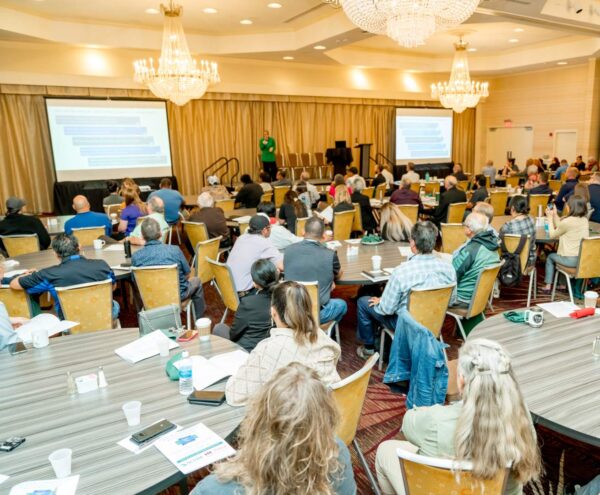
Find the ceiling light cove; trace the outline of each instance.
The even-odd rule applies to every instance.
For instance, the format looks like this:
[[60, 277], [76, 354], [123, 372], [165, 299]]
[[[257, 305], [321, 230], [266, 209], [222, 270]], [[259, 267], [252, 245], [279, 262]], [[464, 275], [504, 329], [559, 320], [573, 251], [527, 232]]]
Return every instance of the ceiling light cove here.
[[518, 43], [520, 40], [516, 38], [512, 38], [507, 41], [510, 43]]
[[272, 2], [272, 3], [267, 4], [267, 7], [273, 9], [277, 9], [282, 8], [282, 4], [276, 2]]
[[145, 10], [145, 12], [146, 14], [155, 15], [159, 14], [160, 12], [158, 9], [154, 8], [149, 8]]
[[315, 50], [326, 50], [326, 46], [320, 45], [317, 45], [313, 47]]
[[514, 32], [519, 33], [521, 33], [525, 31], [525, 29], [523, 28], [516, 28], [515, 27]]
[[295, 57], [291, 56], [285, 56], [284, 55], [283, 60], [288, 60], [286, 61], [293, 60], [294, 60]]
[[569, 63], [565, 61], [564, 61], [557, 62], [557, 65], [559, 65], [563, 66], [568, 64]]
[[249, 25], [253, 24], [253, 21], [249, 19], [242, 19], [241, 21], [240, 19], [240, 24], [245, 25]]
[[214, 14], [218, 13], [218, 10], [214, 8], [208, 7], [203, 9], [203, 12], [207, 14]]
[[476, 52], [477, 50], [477, 48], [473, 47], [469, 48], [466, 50], [469, 52]]

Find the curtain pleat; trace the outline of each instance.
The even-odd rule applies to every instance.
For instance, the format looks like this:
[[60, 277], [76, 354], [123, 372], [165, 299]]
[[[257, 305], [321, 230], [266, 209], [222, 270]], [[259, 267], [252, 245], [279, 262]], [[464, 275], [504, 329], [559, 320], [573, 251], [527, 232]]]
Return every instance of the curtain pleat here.
[[453, 132], [453, 161], [461, 163], [465, 172], [473, 173], [474, 169], [476, 122], [476, 108], [468, 108], [460, 114], [454, 113]]

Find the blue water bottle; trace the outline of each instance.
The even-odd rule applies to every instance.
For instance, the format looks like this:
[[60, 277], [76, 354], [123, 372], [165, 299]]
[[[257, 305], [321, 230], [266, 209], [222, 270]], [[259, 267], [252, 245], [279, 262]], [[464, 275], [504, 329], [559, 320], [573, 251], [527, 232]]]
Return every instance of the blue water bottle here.
[[189, 351], [183, 351], [182, 355], [182, 359], [179, 366], [179, 394], [187, 396], [193, 392], [192, 363], [191, 359], [189, 357]]

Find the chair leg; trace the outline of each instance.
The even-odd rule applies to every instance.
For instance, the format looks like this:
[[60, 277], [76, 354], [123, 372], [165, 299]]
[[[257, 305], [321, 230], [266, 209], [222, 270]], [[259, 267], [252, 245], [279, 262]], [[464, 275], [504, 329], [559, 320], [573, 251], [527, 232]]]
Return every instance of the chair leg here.
[[532, 271], [531, 275], [533, 278], [533, 291], [534, 299], [537, 300], [537, 269], [534, 267]]
[[181, 241], [180, 230], [178, 226], [178, 224], [176, 224], [175, 227], [178, 240], [178, 244], [181, 245]]
[[224, 312], [221, 320], [220, 323], [224, 323], [225, 320], [227, 316], [228, 312], [228, 308], [226, 308]]
[[168, 244], [170, 245], [172, 242], [172, 231], [173, 227], [171, 225], [169, 229]]
[[[464, 341], [465, 343], [467, 339], [467, 337], [461, 322], [461, 318], [456, 316], [452, 315], [454, 318], [460, 331], [462, 337]], [[485, 316], [482, 312], [482, 314], [485, 319]]]
[[557, 282], [558, 276], [558, 269], [555, 273], [553, 284], [552, 292], [551, 297], [551, 301], [554, 301]]
[[367, 476], [375, 494], [377, 495], [381, 495], [381, 492], [375, 479], [369, 468], [366, 460], [355, 437], [352, 443], [354, 447], [361, 464]]
[[335, 330], [335, 334], [336, 340], [338, 344], [340, 347], [340, 358], [341, 356], [341, 339], [340, 335], [339, 322], [336, 322], [334, 326]]
[[380, 347], [379, 360], [378, 367], [381, 372], [383, 368], [383, 358], [385, 342], [386, 334], [385, 330], [381, 329], [380, 340]]
[[575, 304], [574, 299], [570, 278], [567, 274], [564, 274], [566, 279], [570, 300], [572, 304]]
[[532, 271], [530, 274], [529, 286], [528, 287], [527, 307], [528, 308], [529, 308], [531, 303], [531, 299], [533, 288], [533, 283], [535, 271]]

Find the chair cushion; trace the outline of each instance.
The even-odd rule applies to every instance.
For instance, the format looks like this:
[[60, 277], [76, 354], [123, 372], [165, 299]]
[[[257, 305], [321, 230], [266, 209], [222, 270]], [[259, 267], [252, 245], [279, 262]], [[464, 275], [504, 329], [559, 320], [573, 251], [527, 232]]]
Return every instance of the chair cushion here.
[[457, 307], [451, 306], [450, 305], [447, 312], [450, 313], [454, 314], [460, 317], [464, 318], [466, 317], [468, 312], [468, 308], [456, 306]]
[[577, 268], [575, 267], [569, 267], [556, 263], [556, 268], [561, 271], [566, 273], [572, 277], [576, 275]]

